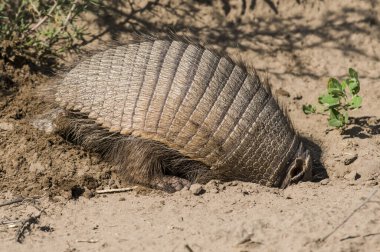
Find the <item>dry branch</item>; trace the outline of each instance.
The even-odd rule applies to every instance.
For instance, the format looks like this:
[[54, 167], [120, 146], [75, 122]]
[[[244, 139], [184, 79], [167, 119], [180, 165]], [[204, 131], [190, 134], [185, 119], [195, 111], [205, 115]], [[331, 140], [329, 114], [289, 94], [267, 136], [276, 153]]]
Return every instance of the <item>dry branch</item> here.
[[0, 208], [1, 207], [9, 205], [21, 202], [25, 199], [21, 197], [13, 199], [12, 200], [6, 201], [0, 204]]
[[133, 187], [122, 188], [118, 189], [113, 189], [97, 190], [96, 193], [99, 194], [116, 193], [121, 192], [126, 192], [131, 191], [137, 188], [137, 186], [133, 186]]
[[337, 231], [337, 230], [347, 222], [359, 209], [369, 202], [372, 197], [378, 192], [378, 189], [375, 189], [366, 200], [363, 201], [362, 204], [361, 204], [350, 213], [352, 214], [349, 215], [337, 226], [329, 233], [320, 240], [322, 242], [324, 241]]
[[46, 21], [48, 17], [50, 17], [55, 8], [57, 7], [58, 3], [56, 0], [54, 4], [52, 7], [49, 11], [46, 16], [45, 15], [42, 19], [41, 18], [39, 22], [30, 29], [30, 31], [34, 31], [35, 30], [39, 27]]

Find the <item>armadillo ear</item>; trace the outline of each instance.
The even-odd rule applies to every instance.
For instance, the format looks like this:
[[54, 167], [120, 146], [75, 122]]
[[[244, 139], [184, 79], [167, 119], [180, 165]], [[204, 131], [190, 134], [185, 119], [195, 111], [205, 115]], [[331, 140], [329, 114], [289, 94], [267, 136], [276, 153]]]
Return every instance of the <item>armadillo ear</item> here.
[[281, 188], [281, 189], [285, 189], [287, 187], [291, 184], [295, 183], [299, 181], [303, 178], [304, 174], [302, 167], [303, 165], [303, 159], [299, 158], [296, 158], [292, 163], [285, 178], [282, 183]]
[[311, 157], [309, 151], [304, 149], [303, 145], [301, 143], [296, 155], [296, 157], [292, 163], [291, 164], [287, 174], [281, 185], [282, 190], [283, 189], [290, 185], [298, 182], [302, 180], [303, 181], [307, 181], [311, 180], [312, 176], [312, 166]]
[[305, 155], [304, 163], [303, 167], [304, 175], [302, 179], [302, 181], [311, 181], [313, 177], [312, 172], [312, 159], [310, 154], [308, 150], [306, 150]]

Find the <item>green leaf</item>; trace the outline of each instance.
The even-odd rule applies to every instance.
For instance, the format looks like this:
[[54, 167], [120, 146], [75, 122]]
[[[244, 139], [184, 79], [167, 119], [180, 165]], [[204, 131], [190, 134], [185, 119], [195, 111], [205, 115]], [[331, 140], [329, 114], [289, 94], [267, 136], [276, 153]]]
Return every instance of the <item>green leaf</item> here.
[[314, 106], [310, 104], [305, 104], [307, 105], [303, 105], [302, 108], [304, 113], [307, 114], [311, 114], [316, 112], [316, 110], [315, 106]]
[[343, 80], [341, 84], [342, 88], [342, 90], [345, 90], [347, 86], [348, 80], [347, 78], [347, 80]]
[[350, 78], [348, 81], [348, 86], [352, 95], [357, 95], [355, 94], [359, 93], [360, 89], [360, 84], [359, 80], [354, 78]]
[[356, 72], [353, 68], [349, 68], [349, 75], [351, 78], [358, 79], [358, 75], [357, 70]]
[[336, 106], [340, 104], [340, 98], [338, 97], [334, 97], [333, 95], [329, 94], [328, 95], [324, 95], [319, 97], [319, 103], [329, 107], [329, 108], [332, 107]]
[[359, 95], [354, 95], [351, 101], [350, 102], [350, 109], [355, 109], [361, 107], [362, 101], [362, 97], [358, 96]]
[[348, 113], [346, 110], [343, 116], [344, 116], [344, 124], [348, 124]]
[[333, 118], [338, 119], [340, 114], [338, 110], [333, 108], [331, 108], [330, 110], [329, 108], [330, 114], [330, 118]]
[[338, 128], [343, 126], [344, 124], [345, 119], [343, 115], [339, 113], [339, 111], [333, 108], [331, 109], [330, 110], [330, 117], [328, 121], [329, 125]]
[[328, 123], [330, 126], [338, 128], [343, 126], [343, 123], [338, 119], [334, 118], [330, 118], [328, 121]]
[[336, 96], [341, 96], [343, 95], [343, 91], [342, 86], [339, 82], [339, 81], [334, 78], [330, 78], [328, 82], [328, 93], [333, 95]]

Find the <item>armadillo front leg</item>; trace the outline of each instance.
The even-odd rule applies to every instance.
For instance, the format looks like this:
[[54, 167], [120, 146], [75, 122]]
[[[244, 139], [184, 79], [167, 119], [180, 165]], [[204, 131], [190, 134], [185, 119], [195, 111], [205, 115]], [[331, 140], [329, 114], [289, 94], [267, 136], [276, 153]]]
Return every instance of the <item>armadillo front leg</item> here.
[[157, 177], [150, 181], [150, 186], [153, 188], [160, 189], [169, 192], [175, 192], [180, 190], [184, 188], [189, 188], [191, 184], [192, 183], [188, 180], [174, 176], [173, 176], [165, 175], [167, 176]]
[[116, 163], [119, 167], [121, 176], [127, 181], [134, 183], [144, 184], [151, 187], [164, 190], [170, 192], [174, 192], [180, 190], [185, 187], [189, 188], [192, 182], [209, 170], [203, 163], [188, 159], [174, 150], [169, 148], [161, 143], [136, 137], [130, 136], [129, 137], [120, 139], [120, 144], [116, 144], [110, 152], [115, 154], [109, 155], [109, 161]]

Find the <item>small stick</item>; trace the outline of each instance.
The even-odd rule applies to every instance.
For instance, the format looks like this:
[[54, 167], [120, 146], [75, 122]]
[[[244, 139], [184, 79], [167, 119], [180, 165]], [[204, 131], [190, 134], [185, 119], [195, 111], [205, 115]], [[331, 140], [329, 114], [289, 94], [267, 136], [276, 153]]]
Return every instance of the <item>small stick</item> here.
[[25, 234], [24, 236], [25, 230], [26, 230], [30, 228], [31, 224], [33, 224], [37, 223], [39, 218], [40, 218], [42, 211], [37, 214], [38, 215], [32, 216], [34, 215], [29, 215], [29, 217], [24, 221], [23, 222], [21, 226], [18, 230], [16, 234], [16, 242], [21, 243], [22, 243], [23, 239], [24, 237], [25, 239]]
[[6, 225], [13, 224], [21, 222], [20, 220], [6, 220], [4, 221], [0, 221], [0, 225]]
[[41, 14], [37, 7], [34, 5], [32, 1], [30, 3], [34, 11], [40, 16]]
[[376, 232], [378, 233], [372, 233], [364, 235], [363, 236], [363, 237], [367, 237], [371, 236], [380, 235], [380, 232]]
[[193, 249], [187, 244], [186, 243], [185, 248], [186, 248], [188, 252], [193, 252]]
[[46, 16], [45, 15], [42, 19], [41, 18], [39, 22], [30, 29], [30, 31], [34, 31], [35, 30], [44, 23], [47, 19], [52, 13], [56, 7], [57, 7], [58, 3], [56, 0], [54, 4], [52, 7], [49, 11]]
[[85, 243], [83, 242], [88, 243], [96, 243], [99, 241], [97, 240], [91, 239], [89, 240], [77, 240], [78, 244], [80, 242], [82, 242]]
[[[0, 203], [0, 207], [9, 205], [17, 203], [30, 201], [34, 202], [35, 200], [40, 198], [44, 196], [45, 196], [46, 193], [41, 196], [35, 196], [24, 198], [25, 197], [20, 197], [7, 201], [2, 202], [4, 203]], [[41, 210], [39, 209], [38, 209], [39, 211]]]
[[21, 202], [25, 199], [22, 197], [18, 197], [20, 198], [11, 199], [13, 200], [6, 201], [0, 204], [0, 208], [1, 207], [17, 203]]
[[376, 232], [378, 233], [371, 233], [364, 235], [360, 236], [362, 235], [351, 235], [347, 237], [340, 239], [340, 241], [349, 240], [347, 239], [352, 239], [360, 237], [364, 237], [362, 238], [378, 235], [380, 235], [380, 232]]
[[324, 241], [328, 238], [334, 233], [350, 219], [354, 214], [356, 212], [368, 202], [369, 202], [372, 197], [377, 193], [378, 189], [375, 189], [371, 194], [365, 201], [352, 211], [350, 215], [349, 215], [337, 226], [329, 233], [324, 237], [319, 241]]
[[96, 193], [99, 194], [116, 193], [121, 192], [126, 192], [131, 191], [137, 188], [137, 186], [133, 186], [133, 187], [122, 188], [118, 189], [113, 189], [97, 190]]
[[360, 237], [360, 235], [352, 235], [348, 236], [344, 238], [340, 239], [340, 241], [344, 241], [350, 239], [352, 239]]
[[66, 27], [71, 18], [72, 14], [76, 7], [78, 2], [78, 0], [75, 0], [71, 7], [67, 16], [64, 22], [63, 26]]

